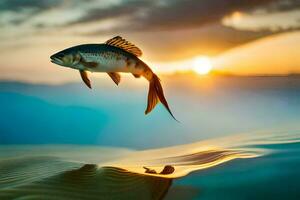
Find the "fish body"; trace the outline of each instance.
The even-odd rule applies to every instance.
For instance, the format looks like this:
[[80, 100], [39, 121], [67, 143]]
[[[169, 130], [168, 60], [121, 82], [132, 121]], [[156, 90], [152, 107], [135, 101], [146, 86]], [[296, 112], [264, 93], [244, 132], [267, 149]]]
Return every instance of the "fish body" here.
[[118, 72], [131, 73], [141, 75], [145, 75], [148, 71], [149, 75], [153, 71], [142, 61], [136, 56], [132, 54], [117, 47], [105, 44], [83, 44], [66, 49], [52, 56], [53, 57], [59, 57], [60, 53], [62, 57], [64, 55], [69, 55], [70, 61], [68, 67], [94, 72]]
[[158, 102], [162, 102], [173, 118], [175, 119], [164, 96], [160, 81], [157, 75], [153, 73], [150, 67], [140, 59], [138, 57], [142, 55], [141, 50], [134, 45], [119, 36], [117, 36], [102, 44], [84, 44], [65, 49], [55, 54], [50, 57], [52, 63], [78, 70], [79, 70], [82, 79], [87, 86], [91, 89], [91, 83], [86, 72], [104, 72], [108, 74], [117, 85], [118, 85], [121, 79], [120, 73], [132, 73], [137, 78], [142, 76], [149, 81], [148, 105], [145, 114], [148, 114], [155, 107]]

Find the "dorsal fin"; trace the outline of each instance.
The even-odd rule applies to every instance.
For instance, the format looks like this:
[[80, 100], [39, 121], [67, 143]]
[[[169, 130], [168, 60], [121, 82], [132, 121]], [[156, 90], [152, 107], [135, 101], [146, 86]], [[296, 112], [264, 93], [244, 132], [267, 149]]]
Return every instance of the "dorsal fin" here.
[[138, 57], [142, 55], [142, 51], [137, 47], [133, 44], [131, 43], [119, 36], [115, 36], [117, 37], [112, 38], [107, 41], [106, 42], [107, 45], [109, 45], [117, 47], [122, 49], [128, 52], [133, 54]]

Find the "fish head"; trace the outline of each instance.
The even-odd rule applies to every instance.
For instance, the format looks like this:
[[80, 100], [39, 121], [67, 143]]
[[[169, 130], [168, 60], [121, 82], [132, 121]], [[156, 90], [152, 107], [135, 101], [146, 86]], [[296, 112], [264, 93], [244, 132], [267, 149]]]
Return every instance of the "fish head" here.
[[69, 48], [54, 54], [50, 56], [51, 62], [58, 65], [75, 69], [80, 69], [80, 64], [81, 56], [79, 52], [74, 48]]

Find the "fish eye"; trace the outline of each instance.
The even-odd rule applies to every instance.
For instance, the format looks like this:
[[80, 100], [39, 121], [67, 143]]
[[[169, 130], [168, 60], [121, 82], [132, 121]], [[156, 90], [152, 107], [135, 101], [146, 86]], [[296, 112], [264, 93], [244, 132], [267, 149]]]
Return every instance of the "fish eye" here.
[[63, 58], [64, 56], [64, 54], [63, 53], [59, 53], [58, 55], [57, 53], [57, 58]]

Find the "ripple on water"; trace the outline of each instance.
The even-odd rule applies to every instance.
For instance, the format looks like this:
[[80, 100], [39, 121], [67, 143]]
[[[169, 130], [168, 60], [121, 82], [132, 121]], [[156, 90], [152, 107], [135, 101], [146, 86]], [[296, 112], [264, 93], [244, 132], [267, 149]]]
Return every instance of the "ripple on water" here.
[[[162, 199], [170, 188], [173, 179], [188, 175], [191, 171], [206, 169], [234, 159], [245, 159], [263, 156], [272, 152], [270, 145], [299, 142], [299, 134], [283, 134], [279, 135], [258, 133], [260, 134], [243, 135], [199, 142], [191, 144], [165, 148], [140, 151], [132, 151], [128, 152], [122, 156], [117, 156], [112, 159], [107, 159], [107, 154], [104, 162], [97, 164], [90, 164], [84, 159], [88, 149], [82, 154], [73, 147], [71, 151], [68, 151], [68, 158], [62, 151], [61, 155], [56, 151], [55, 156], [51, 156], [48, 151], [47, 156], [40, 155], [36, 152], [32, 155], [32, 150], [24, 156], [0, 158], [0, 199], [115, 199]], [[104, 151], [100, 148], [98, 153], [93, 146], [93, 151], [95, 156], [99, 155]], [[163, 170], [165, 166], [169, 166], [168, 170]], [[73, 154], [77, 156], [74, 157], [70, 156]]]

